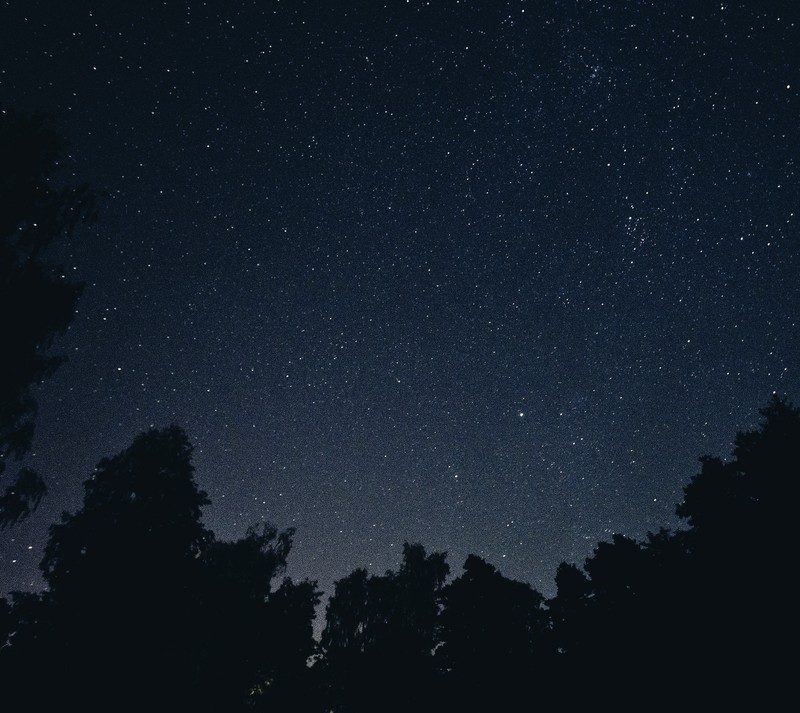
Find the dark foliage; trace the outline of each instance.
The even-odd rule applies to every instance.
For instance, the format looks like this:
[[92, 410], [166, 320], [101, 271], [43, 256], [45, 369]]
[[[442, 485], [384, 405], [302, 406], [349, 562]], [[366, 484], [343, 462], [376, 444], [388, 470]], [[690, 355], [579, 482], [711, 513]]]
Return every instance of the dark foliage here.
[[433, 659], [440, 592], [449, 571], [445, 553], [427, 554], [421, 545], [405, 543], [403, 551], [403, 561], [398, 572], [388, 571], [382, 576], [370, 576], [361, 568], [336, 583], [334, 593], [328, 602], [325, 627], [321, 640], [323, 679], [327, 689], [328, 704], [336, 711], [351, 711], [384, 710], [431, 710], [436, 707], [437, 677]]
[[[788, 623], [790, 580], [784, 565], [790, 553], [789, 509], [800, 468], [795, 448], [800, 441], [800, 411], [777, 398], [761, 412], [764, 419], [758, 431], [737, 434], [732, 461], [701, 457], [701, 472], [692, 479], [676, 512], [689, 522], [686, 530], [653, 532], [642, 542], [620, 535], [599, 544], [581, 568], [563, 563], [556, 574], [557, 595], [546, 603], [529, 585], [504, 578], [494, 567], [475, 555], [468, 556], [462, 576], [443, 587], [419, 546], [407, 547], [400, 572], [373, 577], [362, 569], [339, 581], [329, 603], [320, 664], [327, 686], [326, 707], [335, 711], [390, 710], [517, 710], [537, 704], [573, 709], [604, 704], [620, 709], [694, 704], [718, 707], [765, 704], [776, 699], [786, 679], [782, 645]], [[402, 583], [410, 571], [423, 586], [411, 590]]]
[[[10, 337], [3, 340], [0, 380], [0, 477], [4, 473], [10, 460], [22, 458], [31, 448], [37, 404], [30, 389], [50, 376], [63, 361], [64, 357], [48, 355], [47, 350], [56, 334], [63, 333], [72, 320], [82, 285], [67, 280], [62, 269], [45, 258], [52, 245], [72, 232], [77, 225], [94, 218], [94, 197], [86, 186], [58, 190], [53, 185], [53, 175], [62, 160], [63, 141], [49, 126], [45, 116], [19, 116], [12, 111], [0, 109], [0, 316], [3, 332]], [[23, 469], [0, 497], [0, 528], [12, 525], [27, 517], [38, 505], [46, 490], [43, 480], [31, 469]]]
[[126, 451], [102, 461], [86, 484], [83, 506], [76, 514], [63, 514], [61, 523], [53, 526], [41, 566], [50, 589], [41, 596], [16, 596], [12, 610], [4, 612], [11, 643], [3, 653], [1, 670], [8, 676], [7, 696], [39, 711], [66, 701], [85, 710], [134, 709], [234, 711], [248, 704], [266, 704], [273, 711], [303, 689], [307, 673], [306, 660], [314, 650], [311, 625], [318, 596], [314, 583], [285, 580], [276, 588], [272, 584], [285, 570], [292, 534], [267, 526], [252, 529], [238, 542], [220, 542], [200, 523], [201, 509], [209, 500], [194, 482], [190, 443], [182, 430], [176, 427], [142, 433]]
[[400, 569], [373, 576], [360, 568], [335, 583], [319, 648], [312, 638], [312, 623], [320, 595], [313, 581], [294, 582], [284, 576], [294, 531], [259, 525], [234, 542], [219, 542], [200, 522], [208, 498], [194, 483], [190, 441], [178, 426], [147, 432], [119, 455], [102, 460], [86, 484], [83, 507], [52, 527], [42, 566], [49, 588], [43, 595], [19, 594], [0, 602], [0, 684], [10, 709], [46, 710], [66, 705], [84, 710], [269, 711], [473, 711], [522, 709], [538, 705], [574, 709], [602, 704], [625, 710], [652, 706], [702, 705], [716, 708], [758, 704], [770, 708], [787, 687], [782, 642], [789, 631], [788, 576], [774, 559], [789, 554], [787, 524], [776, 520], [787, 511], [798, 467], [794, 454], [800, 435], [800, 411], [777, 398], [761, 412], [765, 419], [757, 431], [737, 434], [732, 461], [705, 457], [676, 511], [689, 522], [687, 530], [651, 532], [642, 543], [621, 535], [600, 543], [581, 568], [563, 563], [556, 572], [557, 595], [548, 602], [526, 583], [510, 580], [477, 555], [467, 557], [462, 575], [446, 584], [449, 571], [445, 553], [427, 553], [421, 544], [405, 544]]
[[530, 686], [551, 656], [548, 626], [543, 597], [528, 584], [505, 578], [492, 566], [476, 555], [469, 555], [464, 565], [464, 573], [445, 587], [442, 593], [442, 609], [439, 621], [439, 645], [436, 651], [436, 660], [443, 675], [443, 684], [456, 709], [489, 709], [509, 706], [510, 702], [528, 694]]
[[578, 677], [587, 684], [570, 695], [573, 705], [587, 705], [600, 698], [631, 708], [658, 689], [663, 703], [684, 703], [689, 689], [698, 704], [738, 706], [757, 697], [763, 703], [776, 693], [782, 655], [781, 634], [788, 622], [789, 575], [785, 568], [792, 540], [788, 513], [800, 467], [796, 454], [800, 435], [800, 411], [776, 397], [761, 413], [764, 418], [760, 430], [737, 434], [731, 462], [703, 456], [700, 471], [687, 486], [676, 512], [690, 523], [687, 531], [651, 533], [643, 544], [618, 535], [609, 543], [600, 543], [584, 566], [586, 575], [572, 565], [561, 565], [557, 577], [558, 595], [548, 603], [561, 660], [561, 686]]
[[309, 695], [307, 661], [315, 651], [312, 624], [319, 595], [314, 582], [304, 581], [296, 584], [286, 577], [275, 587], [285, 569], [292, 542], [293, 529], [279, 533], [274, 527], [265, 524], [248, 529], [244, 538], [234, 542], [212, 542], [201, 559], [202, 580], [198, 592], [204, 617], [204, 626], [193, 653], [200, 659], [200, 670], [206, 673], [195, 684], [202, 703], [212, 710], [230, 710], [231, 702], [242, 701], [269, 710], [301, 710], [304, 706], [292, 707], [292, 700], [302, 701]]

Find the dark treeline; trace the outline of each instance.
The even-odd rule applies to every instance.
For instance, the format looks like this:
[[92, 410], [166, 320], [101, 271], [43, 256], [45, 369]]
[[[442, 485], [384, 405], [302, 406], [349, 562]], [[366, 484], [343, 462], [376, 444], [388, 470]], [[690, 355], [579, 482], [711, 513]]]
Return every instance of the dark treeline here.
[[[47, 590], [37, 594], [15, 593], [0, 602], [0, 700], [5, 710], [304, 711], [481, 711], [610, 705], [626, 709], [743, 705], [752, 699], [769, 708], [764, 698], [787, 681], [783, 640], [791, 641], [788, 607], [791, 520], [800, 438], [800, 410], [776, 397], [763, 410], [759, 429], [738, 434], [730, 461], [705, 456], [676, 508], [686, 527], [650, 533], [642, 542], [620, 535], [598, 545], [582, 567], [564, 563], [556, 571], [557, 594], [548, 600], [526, 583], [509, 579], [474, 553], [452, 577], [445, 552], [427, 552], [421, 544], [406, 544], [397, 570], [376, 575], [359, 568], [334, 584], [320, 641], [313, 639], [312, 625], [321, 594], [314, 583], [284, 577], [294, 532], [260, 524], [235, 542], [220, 541], [202, 524], [202, 509], [210, 501], [194, 480], [191, 443], [178, 426], [143, 433], [123, 452], [101, 461], [84, 485], [83, 505], [52, 526], [41, 564]], [[3, 166], [0, 235], [3, 316], [12, 338], [2, 350], [12, 357], [0, 385], [0, 471], [30, 448], [36, 406], [29, 389], [53, 371], [59, 360], [43, 355], [52, 337], [70, 322], [80, 291], [43, 258], [48, 244], [91, 215], [90, 194], [84, 189], [56, 192], [47, 181], [58, 161], [59, 144], [41, 119], [20, 118], [6, 111], [0, 129]], [[11, 526], [30, 514], [46, 491], [40, 475], [21, 469], [0, 499], [0, 525]], [[29, 306], [15, 317], [11, 304]]]
[[764, 409], [760, 430], [738, 434], [732, 461], [706, 457], [677, 508], [688, 528], [651, 534], [642, 542], [619, 535], [599, 545], [581, 567], [563, 563], [556, 572], [557, 595], [548, 600], [527, 584], [507, 578], [482, 558], [470, 554], [457, 577], [450, 578], [446, 554], [406, 543], [398, 570], [375, 576], [360, 568], [337, 582], [327, 605], [321, 641], [313, 640], [312, 624], [320, 594], [313, 581], [294, 582], [283, 576], [294, 533], [262, 525], [235, 542], [221, 542], [201, 524], [201, 509], [209, 500], [194, 482], [189, 440], [178, 426], [143, 433], [124, 452], [101, 461], [86, 483], [83, 507], [52, 526], [41, 567], [48, 586], [41, 594], [15, 594], [0, 603], [0, 673], [4, 700], [41, 711], [69, 702], [88, 710], [139, 708], [162, 710], [416, 711], [518, 709], [553, 701], [570, 708], [607, 700], [627, 708], [655, 699], [663, 703], [703, 697], [718, 705], [773, 690], [782, 652], [778, 644], [787, 632], [788, 575], [779, 575], [789, 553], [786, 537], [787, 484], [798, 469], [793, 455], [800, 440], [800, 410], [777, 398]]

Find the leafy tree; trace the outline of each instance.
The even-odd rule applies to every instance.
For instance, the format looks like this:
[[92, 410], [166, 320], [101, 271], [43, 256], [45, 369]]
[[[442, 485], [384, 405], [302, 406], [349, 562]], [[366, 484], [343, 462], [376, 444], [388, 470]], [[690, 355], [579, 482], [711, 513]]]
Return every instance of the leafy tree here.
[[[268, 525], [250, 529], [242, 540], [220, 543], [201, 523], [202, 508], [210, 501], [194, 482], [190, 441], [181, 429], [174, 426], [141, 434], [126, 451], [102, 460], [85, 484], [83, 507], [74, 514], [64, 513], [60, 524], [52, 526], [41, 566], [50, 589], [41, 596], [15, 599], [10, 615], [13, 641], [0, 665], [0, 670], [15, 674], [10, 689], [30, 707], [42, 709], [65, 702], [89, 710], [148, 707], [163, 710], [239, 710], [246, 702], [267, 704], [274, 711], [303, 686], [307, 658], [313, 651], [311, 622], [319, 595], [313, 582], [280, 581], [291, 546], [292, 531], [280, 532]], [[49, 681], [46, 687], [36, 686], [38, 680]]]
[[326, 609], [326, 624], [321, 639], [321, 647], [329, 662], [338, 659], [364, 655], [375, 648], [379, 629], [384, 620], [380, 598], [380, 579], [368, 574], [367, 570], [360, 568], [334, 583], [334, 594], [329, 599]]
[[389, 579], [395, 584], [388, 600], [392, 608], [386, 632], [388, 641], [396, 652], [405, 657], [423, 659], [429, 658], [436, 643], [436, 622], [439, 609], [438, 596], [449, 572], [449, 566], [446, 562], [446, 553], [435, 552], [428, 555], [422, 545], [405, 543], [403, 549], [403, 559], [398, 573]]
[[[30, 389], [51, 375], [65, 358], [46, 354], [55, 335], [64, 332], [72, 320], [82, 285], [67, 280], [62, 269], [46, 260], [48, 250], [81, 223], [94, 218], [94, 197], [86, 186], [58, 190], [53, 184], [53, 175], [61, 163], [64, 145], [44, 116], [25, 116], [0, 108], [0, 314], [5, 335], [2, 351], [3, 368], [0, 374], [0, 477], [4, 474], [10, 460], [22, 458], [31, 448], [37, 404]], [[38, 505], [47, 490], [42, 479], [34, 470], [22, 469], [0, 497], [0, 528], [12, 525], [27, 517]]]
[[54, 695], [92, 710], [101, 707], [104, 701], [143, 701], [157, 696], [170, 706], [184, 697], [196, 674], [190, 647], [196, 642], [202, 612], [198, 598], [200, 556], [214, 537], [200, 523], [201, 509], [209, 500], [194, 482], [190, 443], [182, 430], [175, 426], [162, 430], [152, 430], [137, 437], [129, 448], [113, 457], [101, 460], [91, 477], [85, 481], [83, 507], [74, 514], [64, 513], [59, 524], [52, 525], [41, 568], [50, 589], [40, 598], [37, 626], [26, 628], [36, 634], [40, 642], [28, 645], [53, 685], [39, 693], [46, 698], [38, 703], [48, 705], [47, 696]]
[[463, 574], [445, 587], [442, 592], [442, 609], [439, 620], [439, 646], [436, 651], [436, 658], [447, 677], [449, 698], [458, 702], [455, 707], [461, 709], [478, 707], [485, 709], [504, 707], [508, 700], [519, 699], [534, 677], [542, 673], [540, 666], [547, 657], [548, 626], [543, 597], [527, 583], [507, 579], [491, 565], [472, 553], [465, 561]]
[[150, 584], [141, 581], [142, 573], [157, 573], [162, 581], [183, 579], [187, 568], [194, 567], [199, 556], [213, 536], [200, 522], [202, 507], [209, 503], [206, 493], [198, 489], [194, 480], [191, 459], [192, 448], [185, 433], [177, 425], [161, 430], [152, 430], [138, 436], [130, 447], [114, 457], [101, 460], [91, 477], [85, 481], [83, 507], [75, 514], [64, 513], [60, 524], [50, 526], [50, 537], [41, 566], [51, 594], [58, 598], [82, 598], [101, 583], [106, 587], [113, 583], [126, 591]]
[[245, 537], [233, 542], [212, 542], [201, 558], [202, 576], [199, 592], [204, 624], [202, 637], [195, 646], [194, 654], [200, 658], [199, 670], [213, 674], [201, 677], [196, 684], [203, 703], [214, 710], [230, 709], [232, 703], [246, 700], [269, 710], [303, 710], [301, 703], [309, 695], [307, 661], [315, 651], [312, 624], [319, 598], [315, 583], [307, 580], [297, 583], [287, 578], [279, 579], [285, 571], [294, 529], [281, 532], [267, 524], [248, 529]]
[[684, 490], [684, 498], [677, 508], [677, 513], [691, 524], [693, 545], [702, 548], [712, 548], [721, 557], [723, 549], [731, 550], [746, 547], [751, 558], [762, 559], [758, 551], [765, 540], [781, 539], [790, 533], [786, 527], [792, 512], [794, 485], [798, 475], [800, 423], [800, 410], [775, 395], [769, 405], [759, 411], [763, 419], [759, 430], [737, 433], [734, 443], [733, 460], [725, 462], [718, 458], [706, 456], [701, 459], [701, 472], [693, 478]]
[[327, 605], [326, 626], [322, 634], [321, 647], [330, 703], [335, 711], [388, 710], [427, 710], [436, 706], [430, 692], [435, 688], [435, 670], [432, 653], [436, 643], [436, 627], [439, 594], [449, 571], [445, 553], [427, 553], [422, 545], [405, 543], [403, 550], [403, 559], [399, 572], [388, 571], [382, 576], [369, 576], [365, 570], [358, 569], [335, 584], [335, 590]]
[[558, 566], [555, 578], [557, 589], [556, 597], [548, 601], [547, 605], [555, 637], [557, 649], [560, 653], [575, 657], [580, 648], [585, 625], [586, 614], [592, 594], [592, 585], [585, 573], [578, 566], [563, 562]]
[[[684, 497], [676, 512], [690, 524], [688, 530], [651, 532], [643, 543], [616, 535], [610, 543], [600, 543], [584, 564], [585, 574], [572, 565], [561, 565], [557, 577], [558, 595], [548, 603], [561, 656], [560, 675], [554, 678], [563, 688], [562, 703], [579, 706], [612, 699], [620, 706], [634, 705], [655, 689], [663, 692], [662, 703], [684, 704], [690, 691], [694, 701], [718, 707], [739, 706], [748, 698], [765, 696], [781, 682], [775, 673], [782, 669], [781, 640], [790, 620], [788, 594], [793, 585], [785, 565], [789, 560], [793, 538], [789, 526], [796, 478], [800, 470], [797, 450], [800, 439], [800, 411], [777, 397], [761, 413], [763, 420], [758, 430], [736, 434], [732, 461], [701, 457], [701, 470], [684, 489]], [[567, 683], [579, 677], [585, 684], [569, 692]]]
[[426, 553], [423, 545], [404, 543], [403, 560], [398, 572], [388, 571], [382, 576], [371, 576], [361, 568], [335, 583], [335, 590], [327, 605], [326, 626], [322, 636], [322, 648], [329, 658], [349, 654], [372, 654], [381, 649], [400, 646], [409, 653], [429, 655], [435, 643], [435, 627], [438, 610], [437, 597], [449, 571], [445, 553]]
[[711, 578], [717, 581], [729, 580], [732, 587], [743, 570], [760, 578], [775, 578], [775, 561], [791, 556], [793, 504], [800, 464], [800, 410], [776, 396], [760, 413], [763, 419], [758, 430], [737, 433], [734, 442], [733, 459], [724, 463], [720, 458], [706, 456], [701, 459], [701, 470], [684, 489], [684, 498], [675, 511], [691, 525], [685, 539], [687, 547]]
[[792, 528], [797, 478], [800, 473], [800, 409], [775, 395], [771, 402], [760, 411], [762, 422], [757, 430], [736, 433], [732, 460], [725, 462], [718, 458], [701, 458], [701, 470], [684, 489], [684, 498], [677, 508], [677, 514], [687, 519], [691, 527], [683, 538], [691, 560], [690, 579], [694, 592], [690, 642], [697, 661], [715, 659], [727, 679], [737, 684], [730, 687], [733, 699], [746, 695], [758, 688], [775, 689], [776, 673], [784, 667], [781, 643], [791, 626], [793, 604], [789, 594], [794, 589], [791, 571], [786, 565], [794, 555], [795, 534]]

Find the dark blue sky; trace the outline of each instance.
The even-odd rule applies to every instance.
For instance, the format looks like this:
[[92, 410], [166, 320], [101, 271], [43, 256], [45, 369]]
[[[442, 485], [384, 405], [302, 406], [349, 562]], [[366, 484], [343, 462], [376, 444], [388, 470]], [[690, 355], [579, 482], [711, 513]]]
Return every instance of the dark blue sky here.
[[1, 590], [40, 588], [36, 570], [48, 526], [62, 510], [79, 507], [82, 482], [101, 457], [117, 453], [145, 428], [178, 422], [195, 443], [196, 478], [212, 499], [204, 520], [222, 538], [235, 538], [261, 519], [297, 530], [289, 574], [317, 578], [325, 591], [356, 566], [396, 567], [404, 540], [447, 551], [454, 573], [470, 551], [550, 595], [559, 561], [579, 562], [614, 531], [636, 536], [675, 522], [674, 507], [703, 453], [728, 456], [735, 431], [754, 427], [773, 391], [799, 401], [800, 271], [798, 157], [800, 142], [800, 27], [795, 3], [711, 2], [242, 2], [27, 2], [0, 7], [0, 99], [7, 108], [49, 110], [72, 145], [63, 180], [86, 181], [104, 193], [98, 225], [79, 231], [58, 257], [87, 286], [72, 328], [53, 345], [71, 361], [37, 391], [40, 407], [33, 463], [47, 478], [51, 493], [34, 517], [0, 537]]

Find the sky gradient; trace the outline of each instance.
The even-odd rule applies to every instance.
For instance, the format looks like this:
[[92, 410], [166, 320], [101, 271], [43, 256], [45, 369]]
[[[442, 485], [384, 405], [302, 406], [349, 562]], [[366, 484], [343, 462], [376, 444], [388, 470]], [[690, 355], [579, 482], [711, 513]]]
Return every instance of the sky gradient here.
[[212, 500], [203, 519], [221, 538], [235, 539], [260, 520], [297, 530], [288, 574], [317, 579], [323, 591], [358, 565], [379, 573], [398, 565], [404, 540], [447, 551], [455, 574], [470, 551], [551, 596], [558, 562], [582, 562], [598, 541], [676, 525], [674, 509], [702, 454], [729, 455], [735, 431], [753, 428], [773, 392], [800, 402], [800, 244], [799, 239], [800, 41], [797, 4], [742, 2], [242, 2], [28, 2], [0, 6], [0, 99], [5, 109], [48, 111], [71, 145], [61, 180], [88, 183], [101, 193], [99, 223], [79, 231], [53, 255], [86, 287], [74, 323], [52, 348], [70, 361], [36, 391], [40, 407], [31, 464], [45, 476], [51, 493], [28, 522], [0, 533], [1, 591], [41, 589], [37, 568], [49, 524], [80, 505], [81, 485], [100, 458], [118, 453], [144, 428], [179, 423], [195, 445], [196, 479]]

